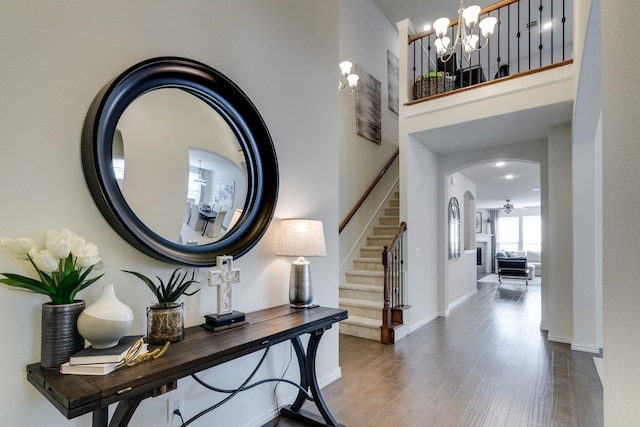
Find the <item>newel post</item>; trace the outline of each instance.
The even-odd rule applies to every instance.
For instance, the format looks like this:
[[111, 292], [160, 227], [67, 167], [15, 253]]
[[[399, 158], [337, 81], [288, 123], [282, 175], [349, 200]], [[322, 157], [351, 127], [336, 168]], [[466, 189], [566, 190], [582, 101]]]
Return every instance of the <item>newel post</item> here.
[[382, 311], [381, 341], [384, 344], [389, 344], [391, 341], [391, 315], [389, 279], [389, 271], [391, 260], [391, 253], [389, 250], [388, 246], [384, 246], [382, 254], [382, 262], [384, 270], [384, 283], [383, 287], [384, 295], [384, 305]]

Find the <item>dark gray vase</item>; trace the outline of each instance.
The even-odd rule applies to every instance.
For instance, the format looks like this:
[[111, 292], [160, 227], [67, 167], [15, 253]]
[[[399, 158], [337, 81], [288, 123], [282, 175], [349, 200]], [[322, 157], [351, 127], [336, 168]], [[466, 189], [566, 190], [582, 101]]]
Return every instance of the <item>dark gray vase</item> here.
[[77, 299], [74, 303], [57, 305], [50, 302], [42, 305], [41, 338], [41, 366], [45, 369], [59, 369], [60, 365], [68, 361], [71, 355], [84, 348], [84, 340], [78, 331], [77, 326], [77, 319], [85, 307], [85, 301]]

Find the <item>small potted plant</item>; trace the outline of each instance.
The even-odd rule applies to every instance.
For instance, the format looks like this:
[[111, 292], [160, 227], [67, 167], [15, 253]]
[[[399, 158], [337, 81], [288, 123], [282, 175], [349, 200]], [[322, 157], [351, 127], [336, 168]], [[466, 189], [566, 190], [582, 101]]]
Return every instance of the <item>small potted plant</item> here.
[[176, 268], [171, 275], [166, 284], [158, 275], [157, 277], [159, 284], [157, 285], [149, 278], [139, 273], [133, 271], [121, 270], [137, 277], [143, 281], [156, 297], [159, 302], [147, 308], [147, 339], [149, 344], [164, 344], [168, 341], [175, 342], [182, 340], [184, 337], [184, 304], [177, 301], [183, 294], [189, 296], [198, 292], [200, 288], [190, 293], [186, 290], [194, 283], [199, 283], [194, 279], [195, 271], [193, 271], [189, 280], [187, 271], [182, 272], [180, 268]]

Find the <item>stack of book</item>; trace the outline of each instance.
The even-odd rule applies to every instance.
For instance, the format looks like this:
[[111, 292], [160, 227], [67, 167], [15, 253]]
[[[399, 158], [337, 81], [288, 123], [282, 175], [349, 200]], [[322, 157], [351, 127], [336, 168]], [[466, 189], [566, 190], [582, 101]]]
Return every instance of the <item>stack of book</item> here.
[[[104, 349], [96, 349], [91, 346], [87, 347], [71, 356], [70, 361], [61, 365], [60, 370], [61, 374], [94, 375], [105, 375], [115, 370], [122, 362], [131, 348], [137, 341], [143, 337], [142, 335], [124, 336], [115, 347]], [[137, 354], [142, 354], [147, 352], [146, 342]]]

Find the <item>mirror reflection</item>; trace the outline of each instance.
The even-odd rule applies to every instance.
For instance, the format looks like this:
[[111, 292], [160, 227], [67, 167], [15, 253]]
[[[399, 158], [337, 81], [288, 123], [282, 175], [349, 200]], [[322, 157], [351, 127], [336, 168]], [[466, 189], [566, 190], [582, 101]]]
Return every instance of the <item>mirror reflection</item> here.
[[460, 251], [461, 232], [460, 228], [461, 216], [458, 200], [455, 196], [450, 199], [448, 210], [449, 243], [449, 259], [455, 259], [460, 258], [461, 250]]
[[242, 214], [247, 199], [248, 181], [246, 157], [234, 133], [225, 120], [212, 108], [196, 96], [177, 88], [164, 88], [145, 93], [129, 104], [117, 123], [112, 152], [113, 169], [121, 192], [133, 213], [157, 235], [170, 241], [185, 245], [206, 245], [223, 239], [232, 233], [234, 226]]

